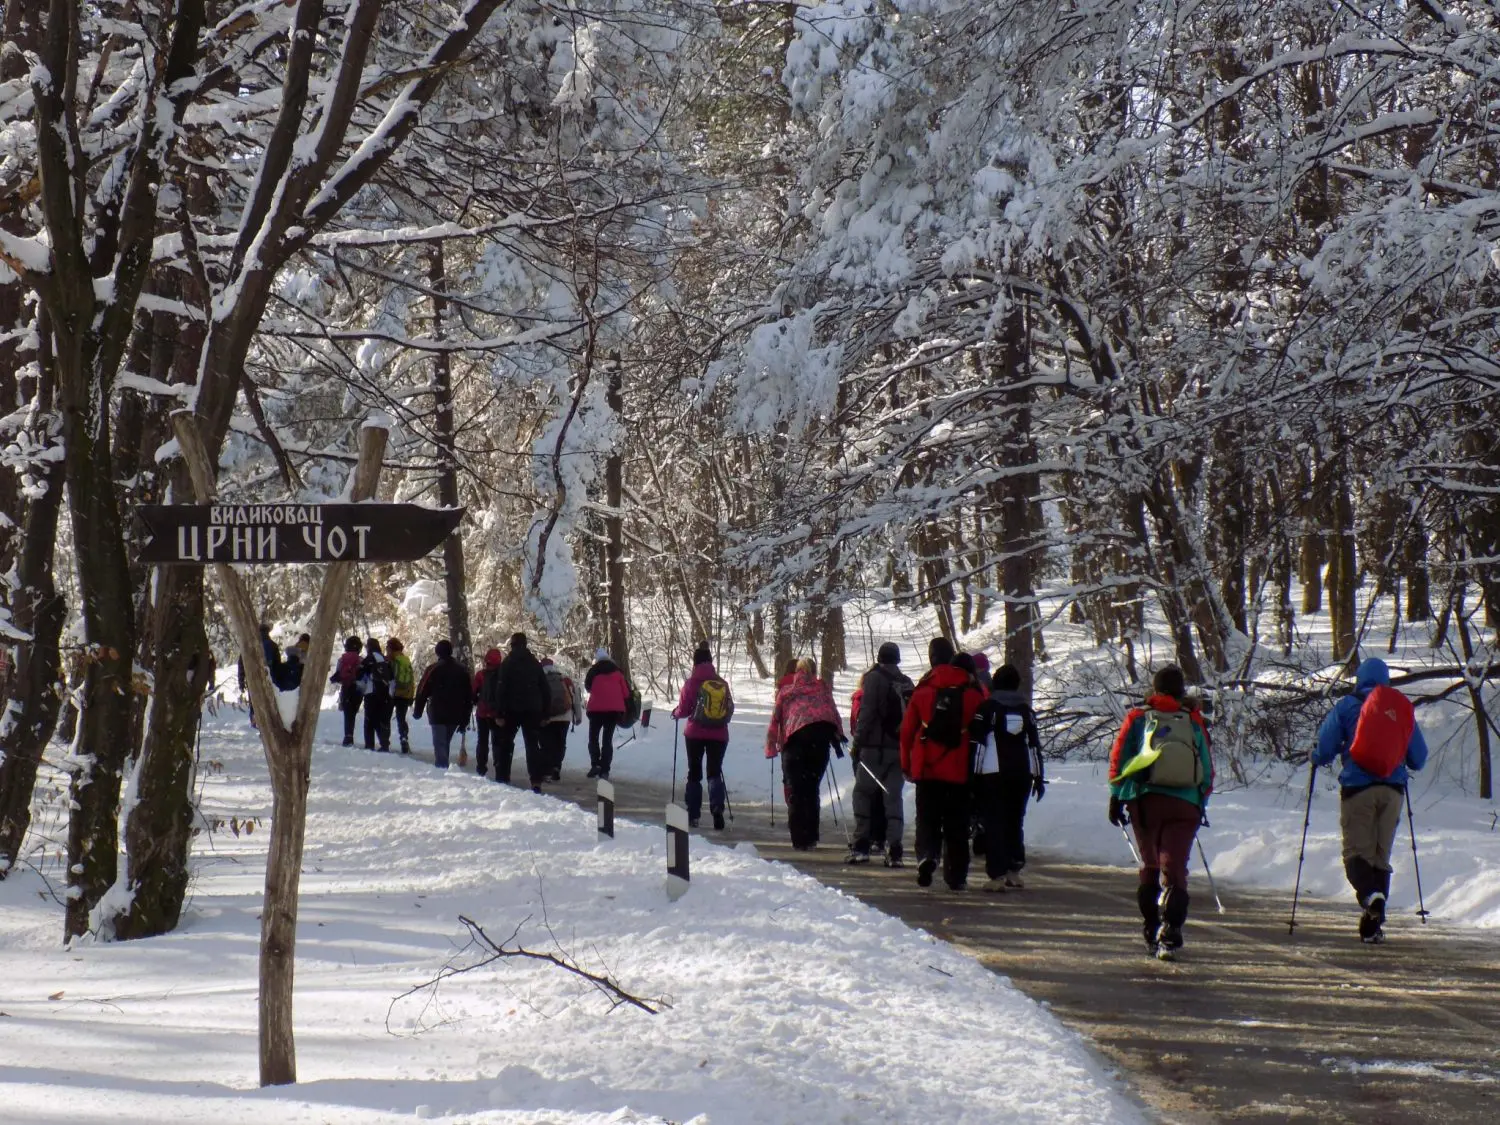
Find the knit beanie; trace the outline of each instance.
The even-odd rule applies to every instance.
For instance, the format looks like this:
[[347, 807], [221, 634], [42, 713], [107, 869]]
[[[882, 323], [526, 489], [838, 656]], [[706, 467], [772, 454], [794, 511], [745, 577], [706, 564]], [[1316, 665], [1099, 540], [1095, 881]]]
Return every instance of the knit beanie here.
[[1184, 674], [1177, 665], [1166, 665], [1155, 672], [1153, 679], [1153, 693], [1168, 696], [1180, 700], [1186, 695], [1186, 686]]
[[930, 641], [928, 649], [930, 666], [935, 667], [952, 663], [955, 653], [955, 649], [953, 645], [947, 638], [939, 636], [934, 638]]
[[899, 645], [894, 642], [885, 642], [880, 646], [877, 656], [877, 664], [899, 665], [901, 661], [901, 653]]

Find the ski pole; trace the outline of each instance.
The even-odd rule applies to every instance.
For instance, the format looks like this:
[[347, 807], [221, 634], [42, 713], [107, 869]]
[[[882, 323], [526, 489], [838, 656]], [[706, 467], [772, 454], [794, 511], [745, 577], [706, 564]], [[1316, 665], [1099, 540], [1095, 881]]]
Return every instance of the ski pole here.
[[773, 829], [775, 825], [774, 812], [775, 814], [775, 802], [774, 798], [775, 788], [775, 758], [770, 758], [768, 762], [770, 773], [770, 825]]
[[[834, 807], [837, 814], [842, 814], [842, 804], [840, 788], [837, 782], [831, 763], [828, 775], [834, 798]], [[843, 826], [845, 830], [846, 841], [852, 849], [853, 843], [853, 836], [848, 817], [843, 815]], [[840, 823], [836, 814], [835, 824]]]
[[1290, 919], [1288, 932], [1290, 936], [1294, 932], [1296, 921], [1296, 913], [1300, 892], [1300, 884], [1305, 856], [1306, 845], [1310, 822], [1310, 813], [1315, 784], [1317, 766], [1315, 762], [1311, 762], [1302, 836]]
[[1423, 925], [1427, 924], [1427, 919], [1430, 912], [1425, 908], [1425, 902], [1423, 896], [1412, 812], [1412, 806], [1408, 787], [1404, 790], [1411, 844], [1413, 855], [1414, 870], [1419, 899], [1419, 905], [1418, 914]]
[[1213, 875], [1200, 839], [1195, 839], [1198, 849], [1200, 860], [1203, 864], [1209, 885], [1217, 906], [1218, 913], [1225, 914], [1226, 910], [1219, 895]]
[[676, 804], [677, 760], [678, 736], [679, 732], [679, 721], [674, 715], [674, 736], [673, 751], [672, 774], [672, 802]]
[[[1142, 865], [1142, 861], [1140, 855], [1125, 826], [1121, 825], [1120, 830], [1129, 850], [1138, 867]], [[988, 847], [988, 840], [986, 842]]]
[[859, 766], [883, 792], [888, 796], [890, 795], [888, 789], [863, 761], [859, 761]]

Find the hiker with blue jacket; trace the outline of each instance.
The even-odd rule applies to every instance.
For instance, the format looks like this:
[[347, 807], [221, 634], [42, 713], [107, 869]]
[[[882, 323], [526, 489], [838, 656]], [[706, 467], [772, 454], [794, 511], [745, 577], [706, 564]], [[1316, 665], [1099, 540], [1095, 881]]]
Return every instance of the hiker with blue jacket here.
[[1360, 938], [1370, 945], [1381, 942], [1392, 871], [1391, 855], [1410, 772], [1424, 768], [1429, 751], [1408, 699], [1389, 684], [1390, 672], [1384, 661], [1371, 657], [1357, 666], [1355, 691], [1339, 700], [1321, 725], [1312, 761], [1317, 768], [1341, 759], [1339, 776], [1342, 853], [1346, 876], [1362, 909], [1359, 925]]
[[1133, 826], [1140, 860], [1137, 896], [1148, 953], [1164, 960], [1173, 960], [1183, 943], [1183, 929], [1189, 910], [1188, 862], [1199, 827], [1206, 822], [1206, 808], [1213, 785], [1213, 769], [1206, 728], [1200, 715], [1187, 705], [1185, 675], [1176, 665], [1166, 665], [1157, 671], [1144, 706], [1130, 709], [1111, 748], [1109, 775], [1110, 792], [1109, 819], [1116, 826]]

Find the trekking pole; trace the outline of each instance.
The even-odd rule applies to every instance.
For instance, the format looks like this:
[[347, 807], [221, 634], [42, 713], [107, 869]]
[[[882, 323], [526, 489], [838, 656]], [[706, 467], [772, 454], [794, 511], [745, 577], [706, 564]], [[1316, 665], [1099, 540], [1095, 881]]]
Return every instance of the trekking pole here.
[[1300, 884], [1305, 856], [1306, 845], [1310, 822], [1310, 813], [1315, 785], [1317, 763], [1310, 763], [1309, 781], [1304, 820], [1304, 824], [1299, 855], [1288, 934], [1292, 934], [1295, 928], [1297, 907], [1300, 894]]
[[[834, 798], [834, 807], [838, 814], [842, 815], [843, 809], [840, 788], [837, 782], [832, 765], [830, 765], [828, 777]], [[853, 834], [851, 830], [851, 825], [847, 816], [843, 816], [843, 825], [845, 832], [846, 840], [851, 848], [853, 847]], [[838, 816], [835, 817], [835, 825], [839, 823]]]
[[1131, 837], [1125, 826], [1121, 825], [1120, 830], [1129, 850], [1138, 867], [1142, 864], [1141, 858]]
[[770, 758], [768, 762], [770, 773], [770, 825], [773, 829], [775, 825], [774, 812], [775, 814], [775, 758]]
[[1417, 848], [1409, 789], [1404, 789], [1412, 851], [1416, 884], [1419, 898], [1419, 905], [1418, 914], [1424, 926], [1430, 913], [1425, 907], [1420, 876]]
[[1219, 895], [1213, 875], [1200, 839], [1195, 839], [1201, 861], [1204, 867], [1206, 876], [1217, 907], [1218, 913], [1225, 914], [1226, 910]]
[[677, 760], [678, 736], [680, 727], [679, 720], [674, 717], [674, 736], [673, 751], [672, 774], [672, 803], [676, 804]]

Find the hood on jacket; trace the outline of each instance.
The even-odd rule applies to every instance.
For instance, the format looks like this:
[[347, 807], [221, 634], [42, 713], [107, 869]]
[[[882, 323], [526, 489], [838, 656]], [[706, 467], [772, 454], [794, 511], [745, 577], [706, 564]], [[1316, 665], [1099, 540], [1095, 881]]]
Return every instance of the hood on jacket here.
[[969, 673], [963, 669], [953, 664], [942, 664], [931, 669], [922, 681], [937, 689], [971, 686], [978, 690]]
[[496, 647], [491, 647], [486, 653], [484, 660], [486, 667], [496, 667], [503, 661], [503, 655], [500, 649]]
[[1389, 684], [1390, 678], [1389, 668], [1384, 661], [1376, 657], [1372, 657], [1365, 660], [1358, 666], [1356, 676], [1356, 692], [1367, 693], [1375, 687]]
[[596, 674], [605, 675], [618, 670], [618, 666], [607, 656], [598, 660], [592, 669]]
[[1184, 711], [1188, 710], [1183, 701], [1173, 696], [1159, 693], [1154, 693], [1147, 696], [1145, 703], [1146, 707], [1150, 709], [1165, 712]]
[[607, 648], [600, 647], [595, 650], [594, 656], [596, 661], [601, 662], [610, 660], [610, 654]]
[[997, 705], [1005, 707], [1026, 707], [1030, 705], [1029, 701], [1019, 690], [997, 688], [991, 691], [990, 697]]

